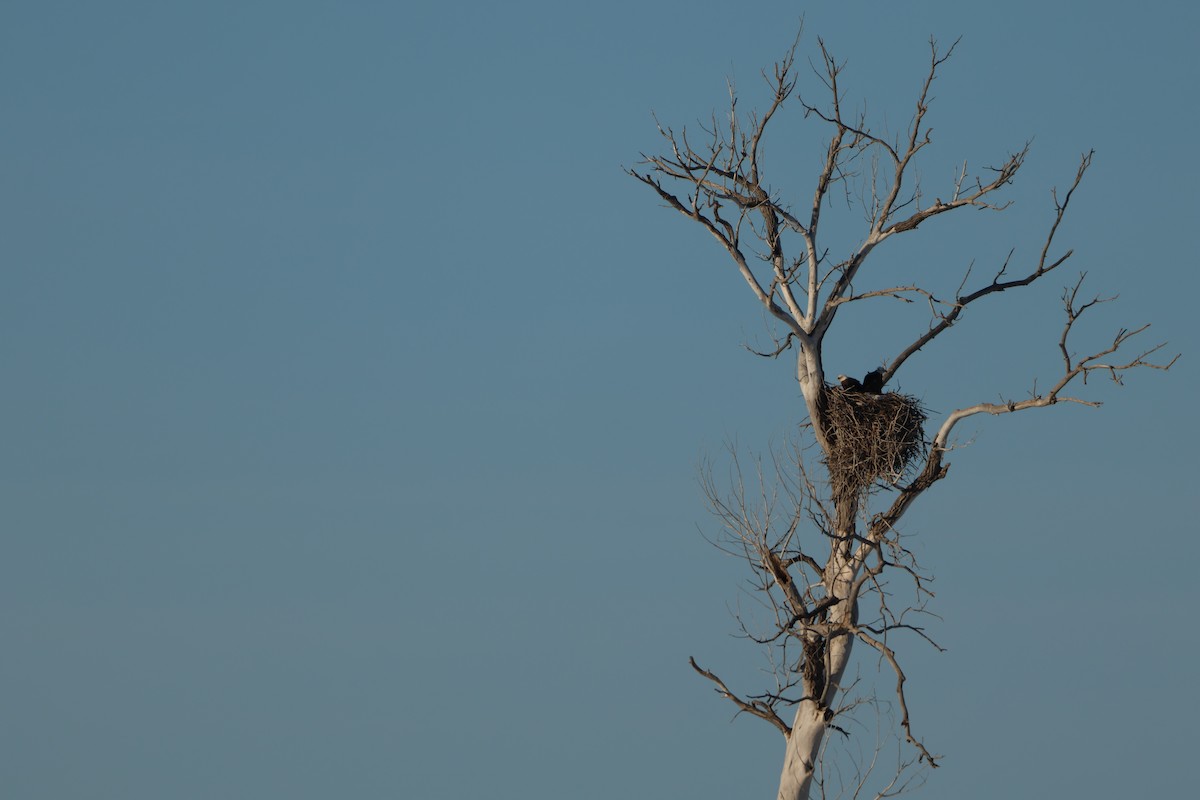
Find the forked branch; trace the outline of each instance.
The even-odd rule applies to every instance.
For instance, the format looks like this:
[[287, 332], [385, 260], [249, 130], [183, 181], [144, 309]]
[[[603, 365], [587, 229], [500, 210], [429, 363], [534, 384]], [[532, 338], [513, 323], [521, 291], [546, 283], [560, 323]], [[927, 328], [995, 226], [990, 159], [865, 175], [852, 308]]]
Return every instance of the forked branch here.
[[933, 442], [931, 450], [941, 452], [947, 450], [950, 433], [957, 424], [968, 417], [983, 413], [998, 415], [1067, 402], [1093, 407], [1101, 406], [1101, 402], [1062, 394], [1066, 387], [1079, 377], [1085, 384], [1089, 373], [1096, 371], [1105, 372], [1115, 383], [1122, 384], [1124, 373], [1141, 368], [1166, 371], [1170, 369], [1179, 358], [1178, 353], [1165, 363], [1154, 362], [1150, 357], [1165, 348], [1165, 343], [1154, 345], [1125, 360], [1111, 362], [1108, 357], [1115, 354], [1132, 339], [1150, 328], [1148, 324], [1132, 330], [1121, 328], [1108, 346], [1085, 357], [1072, 356], [1067, 345], [1068, 338], [1077, 322], [1086, 311], [1110, 299], [1095, 298], [1082, 303], [1077, 300], [1085, 275], [1081, 275], [1076, 284], [1064, 292], [1064, 307], [1066, 319], [1059, 342], [1065, 371], [1048, 391], [1031, 393], [1025, 400], [996, 403], [981, 403], [953, 411], [945, 420]]
[[734, 694], [718, 676], [698, 665], [693, 657], [689, 657], [689, 663], [696, 672], [714, 683], [718, 694], [730, 700], [742, 711], [758, 717], [770, 723], [779, 730], [786, 738], [792, 730], [775, 712], [771, 705], [767, 702], [754, 699], [747, 701]]
[[[1051, 191], [1055, 207], [1055, 216], [1042, 246], [1038, 260], [1027, 273], [1018, 278], [1007, 278], [1010, 258], [1005, 260], [990, 282], [972, 292], [963, 295], [961, 288], [953, 301], [936, 308], [934, 324], [892, 360], [885, 370], [885, 381], [890, 379], [908, 359], [955, 324], [968, 306], [984, 298], [1011, 289], [1027, 286], [1065, 263], [1073, 254], [1072, 249], [1051, 260], [1049, 255], [1055, 236], [1064, 217], [1071, 199], [1092, 162], [1094, 151], [1090, 151], [1082, 156], [1072, 183], [1060, 203], [1056, 189]], [[971, 273], [969, 269], [963, 280], [964, 286]], [[940, 311], [948, 305], [948, 311]]]
[[1079, 294], [1085, 275], [1081, 275], [1075, 285], [1064, 291], [1063, 300], [1066, 319], [1058, 343], [1063, 363], [1063, 372], [1049, 390], [1031, 392], [1029, 397], [1019, 401], [983, 402], [954, 410], [946, 417], [931, 444], [924, 468], [910, 484], [902, 488], [889, 508], [871, 519], [869, 535], [870, 541], [880, 541], [893, 529], [916, 498], [947, 474], [949, 466], [943, 460], [950, 447], [950, 436], [956, 425], [965, 419], [980, 414], [1000, 415], [1066, 403], [1098, 407], [1102, 402], [1062, 393], [1077, 379], [1084, 384], [1091, 372], [1101, 372], [1120, 385], [1127, 372], [1137, 369], [1169, 370], [1179, 358], [1178, 353], [1164, 363], [1151, 358], [1164, 349], [1165, 342], [1149, 347], [1128, 358], [1112, 360], [1108, 357], [1115, 355], [1133, 339], [1150, 328], [1149, 324], [1133, 329], [1119, 329], [1108, 346], [1082, 357], [1074, 356], [1068, 348], [1068, 339], [1080, 318], [1090, 309], [1113, 298], [1096, 298], [1080, 302]]
[[897, 660], [894, 651], [881, 640], [860, 629], [855, 629], [855, 636], [879, 652], [892, 668], [897, 680], [895, 689], [897, 700], [902, 716], [900, 724], [904, 731], [906, 740], [920, 753], [920, 758], [934, 768], [939, 766], [937, 759], [941, 756], [935, 756], [929, 752], [922, 742], [913, 735], [911, 725], [904, 688], [906, 677]]

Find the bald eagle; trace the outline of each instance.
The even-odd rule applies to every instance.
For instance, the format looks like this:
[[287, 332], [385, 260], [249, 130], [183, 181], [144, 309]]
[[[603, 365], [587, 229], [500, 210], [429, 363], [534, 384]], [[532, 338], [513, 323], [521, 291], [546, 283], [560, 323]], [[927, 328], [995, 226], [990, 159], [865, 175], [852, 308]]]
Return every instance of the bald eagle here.
[[847, 391], [874, 394], [881, 394], [884, 383], [884, 368], [878, 368], [866, 374], [862, 381], [839, 373], [837, 378], [842, 388]]
[[856, 379], [840, 373], [837, 378], [842, 388], [847, 391], [856, 392], [862, 392], [864, 389], [863, 384]]

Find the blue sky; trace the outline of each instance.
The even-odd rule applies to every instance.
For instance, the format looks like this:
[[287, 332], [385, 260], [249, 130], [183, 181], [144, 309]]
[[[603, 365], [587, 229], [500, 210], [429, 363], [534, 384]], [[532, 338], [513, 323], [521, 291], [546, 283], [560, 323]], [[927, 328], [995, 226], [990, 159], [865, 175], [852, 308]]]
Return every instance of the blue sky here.
[[[880, 124], [903, 125], [933, 37], [963, 42], [936, 85], [926, 184], [948, 180], [956, 164], [990, 165], [1032, 137], [1034, 148], [1004, 214], [938, 220], [875, 259], [877, 269], [953, 287], [964, 265], [1034, 255], [1048, 220], [1050, 186], [1068, 184], [1081, 151], [1098, 153], [1058, 240], [1077, 254], [1058, 279], [987, 305], [906, 367], [899, 384], [936, 411], [1021, 392], [1057, 368], [1058, 291], [1083, 269], [1094, 292], [1121, 295], [1083, 330], [1079, 349], [1143, 322], [1185, 357], [1170, 374], [1133, 374], [1125, 387], [1089, 386], [1102, 410], [1065, 407], [961, 425], [951, 474], [907, 518], [922, 561], [936, 576], [939, 655], [915, 641], [901, 644], [916, 727], [943, 762], [923, 796], [1185, 796], [1198, 707], [1194, 513], [1195, 275], [1190, 237], [1197, 217], [1195, 9], [1152, 4], [760, 3], [748, 12], [726, 3], [12, 2], [0, 12], [0, 219], [0, 374], [5, 375], [0, 551], [1, 784], [10, 798], [516, 797], [572, 798], [771, 796], [783, 748], [773, 728], [740, 718], [686, 667], [689, 654], [752, 688], [758, 656], [730, 636], [740, 570], [708, 545], [696, 464], [731, 440], [759, 452], [792, 432], [803, 414], [789, 364], [754, 359], [741, 346], [764, 339], [764, 320], [716, 246], [620, 171], [658, 144], [650, 112], [679, 127], [721, 109], [727, 77], [753, 102], [759, 73], [787, 48], [803, 13], [805, 55], [819, 34], [848, 65], [845, 84]], [[843, 318], [826, 355], [832, 371], [861, 372], [896, 351], [925, 320], [878, 309]], [[807, 196], [821, 142], [794, 116], [770, 145], [783, 184]], [[841, 247], [853, 244], [854, 215], [843, 215]]]

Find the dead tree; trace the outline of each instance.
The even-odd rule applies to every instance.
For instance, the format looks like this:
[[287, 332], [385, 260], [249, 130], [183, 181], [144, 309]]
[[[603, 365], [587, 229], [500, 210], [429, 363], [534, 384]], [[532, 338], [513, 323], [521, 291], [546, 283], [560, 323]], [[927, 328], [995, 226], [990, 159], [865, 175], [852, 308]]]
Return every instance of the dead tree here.
[[[904, 545], [898, 524], [915, 501], [947, 475], [954, 428], [966, 418], [981, 414], [1001, 415], [1062, 404], [1100, 405], [1073, 392], [1098, 374], [1120, 383], [1127, 372], [1140, 368], [1167, 369], [1175, 362], [1153, 360], [1161, 345], [1127, 351], [1147, 326], [1122, 330], [1083, 357], [1067, 345], [1080, 317], [1104, 299], [1083, 297], [1080, 278], [1063, 295], [1065, 318], [1058, 343], [1062, 372], [1021, 400], [980, 403], [953, 410], [926, 434], [926, 412], [914, 398], [888, 391], [864, 391], [862, 382], [846, 380], [844, 388], [828, 382], [822, 352], [843, 306], [876, 298], [895, 298], [930, 311], [928, 325], [912, 341], [902, 340], [873, 382], [892, 383], [909, 359], [953, 327], [973, 305], [1033, 284], [1069, 261], [1073, 251], [1056, 252], [1054, 237], [1093, 158], [1083, 155], [1065, 192], [1053, 191], [1048, 230], [1027, 263], [1018, 263], [1013, 251], [981, 281], [968, 269], [953, 296], [937, 294], [929, 285], [871, 285], [867, 264], [890, 239], [915, 230], [929, 219], [967, 209], [1002, 211], [1008, 204], [997, 199], [1025, 165], [1028, 143], [976, 176], [963, 164], [955, 179], [930, 196], [914, 178], [914, 162], [932, 140], [927, 120], [935, 77], [954, 51], [930, 42], [930, 58], [909, 125], [894, 138], [874, 133], [864, 114], [846, 108], [841, 64], [818, 38], [819, 62], [814, 68], [823, 100], [811, 102], [797, 92], [797, 39], [783, 59], [765, 73], [771, 99], [765, 110], [744, 115], [731, 88], [728, 116], [692, 130], [658, 126], [665, 148], [627, 171], [670, 207], [701, 226], [722, 246], [748, 289], [778, 326], [777, 345], [764, 356], [793, 355], [816, 457], [786, 459], [784, 485], [751, 499], [737, 467], [732, 489], [722, 490], [706, 472], [704, 490], [727, 535], [724, 542], [747, 560], [770, 621], [760, 630], [745, 625], [746, 632], [775, 655], [776, 685], [756, 695], [737, 693], [713, 672], [692, 661], [692, 667], [738, 708], [773, 725], [787, 739], [778, 800], [808, 798], [818, 784], [822, 743], [844, 709], [848, 665], [855, 643], [871, 649], [894, 673], [898, 729], [921, 762], [937, 767], [937, 757], [914, 732], [904, 691], [905, 676], [892, 641], [901, 630], [929, 638], [911, 616], [923, 608], [927, 578]], [[798, 107], [806, 121], [822, 126], [829, 138], [811, 194], [792, 195], [765, 176], [764, 141], [784, 109]], [[857, 246], [833, 256], [822, 238], [822, 216], [836, 193], [859, 200], [866, 224]], [[917, 599], [901, 606], [884, 587], [890, 576], [912, 580]]]

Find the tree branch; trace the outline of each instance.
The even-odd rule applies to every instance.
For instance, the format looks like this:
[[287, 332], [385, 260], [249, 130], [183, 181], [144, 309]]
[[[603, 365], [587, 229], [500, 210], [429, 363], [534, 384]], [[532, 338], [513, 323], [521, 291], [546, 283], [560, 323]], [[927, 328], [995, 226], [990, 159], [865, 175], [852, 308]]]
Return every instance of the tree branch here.
[[[1049, 260], [1049, 251], [1073, 195], [1091, 164], [1094, 151], [1090, 151], [1082, 156], [1075, 177], [1062, 202], [1058, 202], [1057, 192], [1052, 190], [1055, 207], [1055, 216], [1042, 247], [1038, 262], [1029, 273], [1020, 278], [1008, 280], [1001, 280], [1007, 273], [1011, 252], [995, 275], [990, 283], [966, 295], [962, 294], [960, 288], [948, 312], [938, 315], [939, 321], [907, 347], [888, 365], [885, 375], [885, 381], [890, 379], [907, 360], [938, 336], [954, 325], [967, 306], [989, 296], [1011, 289], [1027, 286], [1062, 265], [1074, 254], [1071, 249], [1052, 261]], [[970, 273], [968, 269], [964, 285]]]
[[894, 651], [882, 641], [872, 636], [857, 626], [854, 631], [856, 637], [878, 651], [891, 666], [897, 678], [896, 689], [897, 700], [902, 714], [901, 726], [905, 733], [906, 740], [919, 751], [921, 759], [934, 768], [939, 766], [937, 760], [941, 756], [935, 756], [928, 751], [922, 742], [913, 736], [904, 689], [906, 677], [897, 660]]
[[716, 684], [717, 693], [733, 702], [742, 711], [760, 718], [772, 724], [786, 737], [790, 734], [791, 729], [774, 711], [769, 703], [757, 700], [747, 701], [743, 700], [732, 692], [719, 677], [711, 672], [700, 667], [693, 657], [689, 657], [689, 663], [696, 672]]
[[1165, 363], [1155, 363], [1148, 358], [1165, 347], [1165, 343], [1158, 344], [1121, 363], [1110, 363], [1102, 359], [1118, 352], [1127, 342], [1150, 327], [1146, 324], [1134, 330], [1119, 329], [1109, 346], [1083, 358], [1073, 358], [1067, 347], [1068, 336], [1083, 313], [1105, 300], [1096, 298], [1084, 303], [1077, 303], [1078, 292], [1086, 275], [1081, 275], [1074, 287], [1064, 291], [1064, 307], [1067, 318], [1060, 337], [1059, 347], [1064, 363], [1064, 372], [1057, 382], [1046, 393], [1035, 393], [1025, 400], [996, 403], [981, 403], [955, 410], [947, 417], [934, 439], [931, 450], [946, 451], [950, 432], [962, 420], [981, 413], [997, 415], [1050, 406], [1064, 401], [1092, 407], [1101, 406], [1100, 402], [1060, 394], [1076, 378], [1082, 378], [1085, 383], [1089, 372], [1104, 371], [1115, 383], [1122, 384], [1124, 372], [1139, 368], [1146, 368], [1167, 371], [1179, 359], [1178, 354]]

